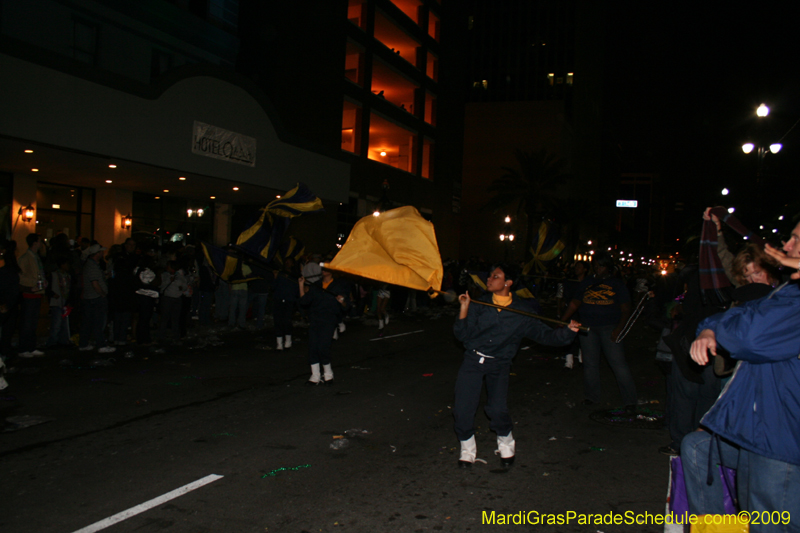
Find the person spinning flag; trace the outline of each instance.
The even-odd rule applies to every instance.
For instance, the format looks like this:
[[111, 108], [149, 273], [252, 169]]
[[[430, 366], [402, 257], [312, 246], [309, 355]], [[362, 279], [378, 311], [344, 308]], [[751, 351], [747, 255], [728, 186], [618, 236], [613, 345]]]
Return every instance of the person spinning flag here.
[[[508, 467], [513, 464], [515, 456], [515, 441], [512, 433], [513, 423], [508, 413], [507, 400], [510, 366], [523, 338], [528, 338], [538, 343], [553, 346], [563, 346], [572, 343], [581, 324], [571, 320], [567, 328], [551, 329], [539, 320], [522, 314], [482, 305], [471, 308], [469, 293], [459, 295], [460, 313], [454, 327], [455, 337], [464, 344], [465, 352], [456, 383], [454, 412], [456, 433], [461, 443], [461, 450], [458, 465], [462, 468], [470, 468], [475, 461], [477, 454], [474, 426], [474, 419], [478, 406], [484, 380], [486, 384], [488, 398], [485, 411], [490, 420], [490, 428], [497, 433], [498, 452], [503, 466]], [[492, 267], [486, 285], [488, 293], [475, 303], [489, 303], [513, 311], [525, 311], [527, 303], [512, 293], [512, 286], [519, 276], [515, 266], [505, 263], [499, 263]]]

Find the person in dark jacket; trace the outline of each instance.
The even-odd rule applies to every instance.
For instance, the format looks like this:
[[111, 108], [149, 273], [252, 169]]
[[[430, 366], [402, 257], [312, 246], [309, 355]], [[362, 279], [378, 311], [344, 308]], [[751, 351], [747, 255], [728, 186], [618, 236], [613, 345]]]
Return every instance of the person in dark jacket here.
[[136, 254], [137, 244], [133, 238], [127, 238], [120, 252], [113, 257], [112, 268], [112, 275], [109, 281], [109, 304], [113, 314], [113, 338], [116, 346], [126, 346], [128, 338], [128, 330], [132, 322], [133, 313], [137, 310], [136, 297], [137, 282], [134, 272], [139, 259]]
[[[766, 297], [750, 301], [704, 320], [698, 327], [698, 336], [690, 348], [691, 357], [699, 365], [708, 365], [710, 357], [724, 347], [738, 361], [734, 374], [718, 399], [701, 421], [702, 430], [683, 437], [681, 452], [690, 512], [694, 514], [724, 514], [722, 482], [714, 468], [709, 472], [709, 467], [720, 463], [737, 470], [738, 501], [742, 511], [782, 517], [781, 523], [763, 519], [749, 524], [752, 533], [767, 531], [798, 531], [797, 524], [786, 519], [800, 516], [800, 411], [800, 360], [798, 354], [800, 343], [800, 289], [795, 282], [780, 285]], [[800, 223], [785, 244], [786, 258], [794, 259], [795, 265], [800, 267]]]
[[[333, 333], [343, 319], [345, 311], [350, 304], [349, 293], [349, 285], [342, 279], [334, 279], [331, 271], [323, 269], [321, 273], [321, 278], [306, 287], [306, 277], [299, 277], [298, 284], [300, 297], [299, 305], [307, 310], [309, 319], [309, 360], [312, 375], [307, 384], [311, 385], [328, 384], [332, 383], [334, 376], [331, 364], [331, 349], [333, 342]], [[305, 267], [316, 266], [316, 269], [305, 268], [303, 273], [314, 272], [321, 267], [315, 263], [310, 263]], [[320, 370], [320, 364], [324, 373], [321, 378]]]
[[[459, 466], [463, 468], [470, 467], [476, 459], [477, 447], [474, 435], [474, 419], [478, 406], [484, 380], [487, 388], [487, 403], [485, 411], [490, 420], [490, 428], [497, 433], [497, 442], [503, 465], [508, 467], [513, 463], [515, 454], [515, 443], [512, 433], [513, 423], [508, 413], [507, 400], [510, 366], [523, 338], [528, 338], [542, 344], [554, 346], [566, 346], [572, 342], [580, 324], [572, 320], [568, 328], [552, 329], [536, 319], [522, 314], [481, 305], [470, 306], [471, 298], [467, 292], [458, 298], [461, 304], [459, 317], [454, 326], [455, 337], [464, 344], [465, 352], [456, 383], [454, 412], [456, 433], [461, 443]], [[528, 305], [510, 291], [518, 272], [512, 265], [501, 263], [492, 267], [486, 283], [488, 293], [479, 300], [511, 309], [530, 312]]]
[[0, 239], [0, 356], [9, 357], [12, 353], [11, 341], [19, 316], [19, 306], [20, 294], [19, 277], [20, 270], [15, 257], [15, 243], [4, 239]]
[[253, 262], [249, 266], [251, 273], [246, 277], [251, 278], [247, 283], [248, 289], [248, 298], [252, 304], [252, 311], [256, 318], [256, 328], [261, 331], [265, 326], [265, 316], [269, 293], [273, 285], [274, 275], [261, 264]]
[[292, 318], [294, 314], [299, 296], [297, 280], [300, 274], [293, 259], [287, 257], [282, 271], [275, 276], [272, 308], [277, 350], [290, 349], [292, 345]]
[[602, 251], [594, 255], [593, 265], [595, 270], [595, 275], [584, 279], [578, 287], [568, 308], [562, 317], [562, 321], [569, 320], [580, 307], [581, 323], [591, 328], [588, 334], [579, 336], [584, 365], [584, 405], [591, 405], [599, 403], [601, 399], [600, 363], [602, 354], [611, 367], [617, 381], [624, 405], [631, 412], [635, 412], [637, 404], [637, 397], [634, 379], [626, 360], [623, 343], [616, 340], [631, 313], [630, 295], [623, 280], [615, 272], [615, 263], [608, 252]]

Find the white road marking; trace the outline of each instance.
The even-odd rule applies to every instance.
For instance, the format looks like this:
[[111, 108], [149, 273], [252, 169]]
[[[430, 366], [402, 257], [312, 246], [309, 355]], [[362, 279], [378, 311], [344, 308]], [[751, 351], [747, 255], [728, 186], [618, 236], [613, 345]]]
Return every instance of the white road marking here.
[[205, 485], [224, 477], [220, 475], [212, 474], [188, 484], [124, 511], [76, 531], [73, 533], [93, 533], [99, 531], [119, 522], [146, 511], [163, 503], [176, 498]]
[[371, 339], [371, 341], [376, 341], [383, 340], [396, 337], [403, 336], [416, 333], [424, 332], [424, 330], [418, 330], [416, 331], [415, 331], [404, 333], [394, 335], [390, 336], [382, 337]]

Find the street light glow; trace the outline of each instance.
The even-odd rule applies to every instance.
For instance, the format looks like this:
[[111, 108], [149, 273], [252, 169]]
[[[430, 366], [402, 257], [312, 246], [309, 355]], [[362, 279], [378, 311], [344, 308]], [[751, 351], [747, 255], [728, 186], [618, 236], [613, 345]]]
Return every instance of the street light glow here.
[[733, 213], [735, 212], [735, 208], [734, 207], [730, 207], [729, 209], [728, 207], [728, 211], [729, 213]]
[[722, 195], [724, 196], [728, 195], [730, 191], [729, 190], [728, 188], [723, 188], [721, 192]]
[[757, 109], [756, 112], [757, 116], [761, 117], [765, 117], [769, 115], [770, 110], [766, 105], [762, 103]]
[[506, 216], [504, 220], [505, 223], [510, 223], [511, 221], [510, 216]]
[[752, 152], [755, 147], [756, 146], [752, 143], [746, 143], [742, 145], [742, 149], [745, 154], [748, 154]]
[[782, 148], [782, 144], [778, 143], [772, 143], [769, 148], [771, 153], [775, 154], [779, 152]]

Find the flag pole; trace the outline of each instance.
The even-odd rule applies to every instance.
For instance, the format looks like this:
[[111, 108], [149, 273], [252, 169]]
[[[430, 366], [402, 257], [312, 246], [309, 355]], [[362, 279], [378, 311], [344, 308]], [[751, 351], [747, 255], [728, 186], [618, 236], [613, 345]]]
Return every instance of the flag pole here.
[[[471, 300], [469, 301], [476, 304], [516, 313], [530, 317], [564, 326], [569, 326], [569, 322], [567, 322], [515, 309], [477, 300]], [[429, 288], [427, 292], [432, 292], [443, 295], [447, 295], [449, 293], [431, 288]], [[584, 326], [579, 326], [579, 331], [589, 332], [591, 328]]]

